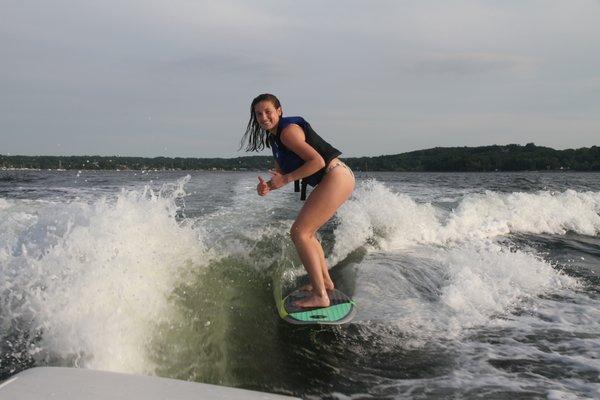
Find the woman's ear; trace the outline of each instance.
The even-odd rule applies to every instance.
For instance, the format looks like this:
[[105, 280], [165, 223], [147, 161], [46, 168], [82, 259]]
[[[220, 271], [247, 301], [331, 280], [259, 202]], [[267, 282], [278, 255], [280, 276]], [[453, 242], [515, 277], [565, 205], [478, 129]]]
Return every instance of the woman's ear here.
[[282, 118], [282, 108], [280, 107], [276, 110], [280, 118], [281, 116]]

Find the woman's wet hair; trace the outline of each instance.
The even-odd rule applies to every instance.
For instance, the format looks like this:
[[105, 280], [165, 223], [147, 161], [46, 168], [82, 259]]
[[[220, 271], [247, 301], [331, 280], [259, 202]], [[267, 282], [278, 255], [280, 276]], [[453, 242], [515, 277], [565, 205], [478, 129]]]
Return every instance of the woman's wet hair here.
[[270, 101], [277, 110], [281, 105], [277, 97], [271, 94], [266, 93], [260, 95], [253, 99], [250, 108], [250, 118], [244, 135], [241, 141], [240, 149], [244, 147], [246, 151], [262, 151], [265, 147], [270, 147], [269, 143], [267, 139], [268, 133], [260, 127], [255, 115], [254, 107], [259, 103], [263, 101]]

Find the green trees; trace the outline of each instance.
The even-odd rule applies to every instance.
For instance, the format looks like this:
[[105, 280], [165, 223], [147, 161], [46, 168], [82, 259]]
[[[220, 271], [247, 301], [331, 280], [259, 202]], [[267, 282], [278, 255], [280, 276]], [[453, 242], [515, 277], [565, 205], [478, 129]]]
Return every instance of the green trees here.
[[[600, 171], [600, 147], [558, 150], [529, 143], [524, 146], [516, 144], [473, 147], [439, 147], [393, 155], [385, 155], [373, 157], [344, 158], [345, 162], [357, 171], [463, 171], [467, 172], [549, 170]], [[144, 170], [150, 169], [203, 170], [264, 170], [273, 167], [272, 156], [252, 156], [232, 158], [179, 158], [159, 157], [153, 158], [109, 156], [12, 156], [0, 155], [0, 168], [65, 169], [105, 170], [127, 169]]]

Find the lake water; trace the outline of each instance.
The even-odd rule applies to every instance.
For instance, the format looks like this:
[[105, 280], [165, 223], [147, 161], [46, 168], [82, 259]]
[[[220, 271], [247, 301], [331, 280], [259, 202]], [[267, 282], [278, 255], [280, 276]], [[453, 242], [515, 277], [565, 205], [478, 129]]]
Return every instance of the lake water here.
[[337, 286], [354, 297], [359, 311], [353, 323], [341, 326], [294, 326], [279, 319], [273, 301], [273, 280], [278, 270], [285, 270], [284, 287], [293, 288], [305, 274], [292, 246], [288, 232], [301, 204], [291, 184], [262, 198], [256, 195], [257, 172], [107, 171], [0, 171], [0, 380], [30, 366], [68, 366], [153, 375], [295, 395], [305, 398], [424, 398], [564, 399], [600, 396], [600, 173], [358, 173], [355, 194], [319, 233]]

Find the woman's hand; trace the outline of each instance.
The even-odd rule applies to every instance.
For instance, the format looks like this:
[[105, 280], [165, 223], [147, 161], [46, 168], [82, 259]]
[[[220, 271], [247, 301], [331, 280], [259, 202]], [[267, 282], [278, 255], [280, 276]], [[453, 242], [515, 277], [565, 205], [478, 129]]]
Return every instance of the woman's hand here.
[[262, 177], [258, 176], [259, 182], [257, 186], [257, 191], [258, 195], [263, 196], [265, 196], [270, 190], [269, 185]]
[[287, 184], [288, 182], [286, 175], [282, 175], [280, 172], [273, 170], [269, 170], [270, 175], [271, 173], [271, 178], [269, 182], [268, 181], [268, 185], [271, 190], [277, 189]]

